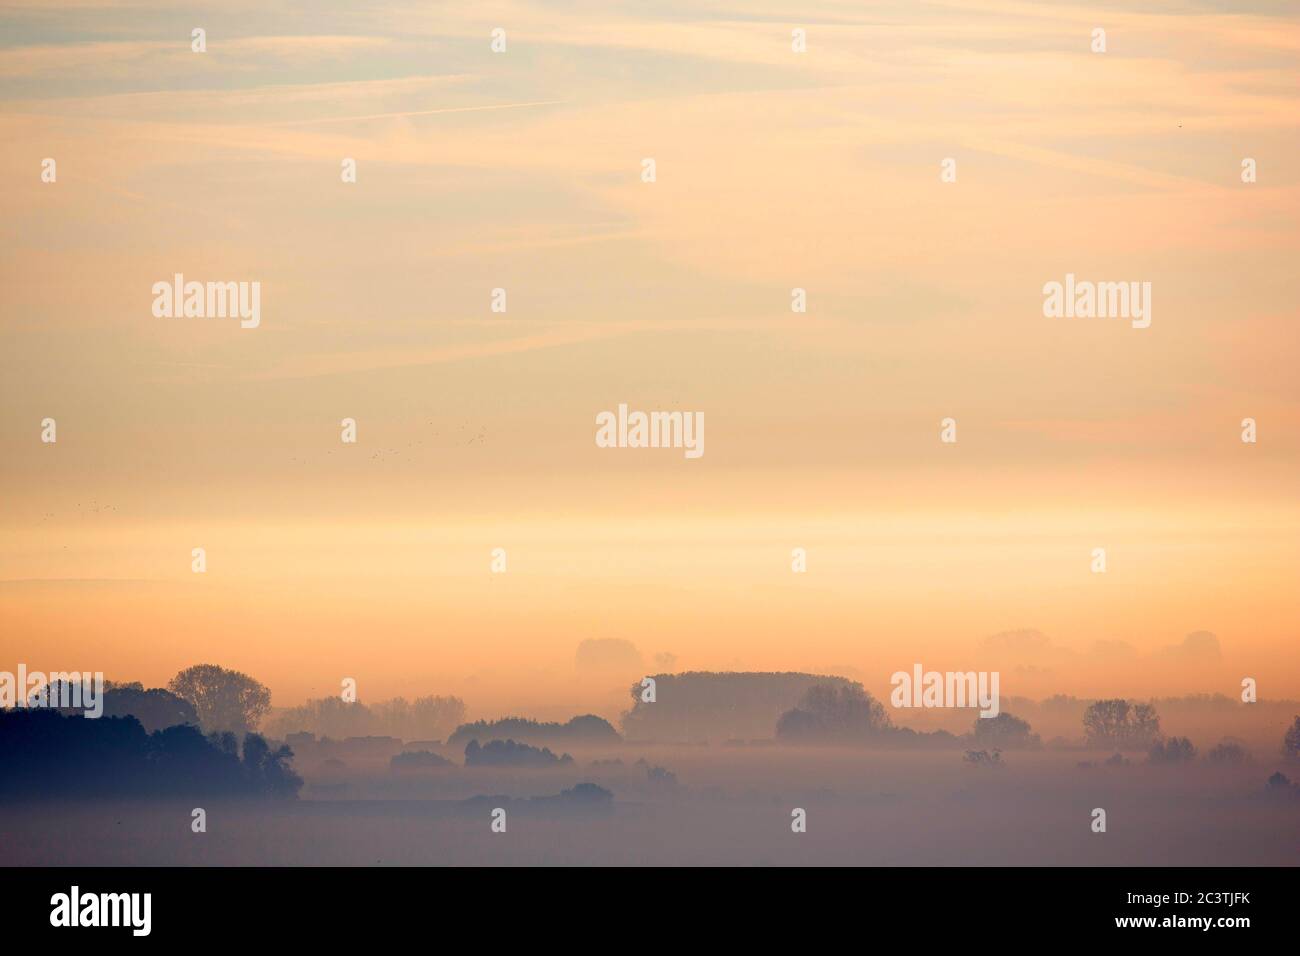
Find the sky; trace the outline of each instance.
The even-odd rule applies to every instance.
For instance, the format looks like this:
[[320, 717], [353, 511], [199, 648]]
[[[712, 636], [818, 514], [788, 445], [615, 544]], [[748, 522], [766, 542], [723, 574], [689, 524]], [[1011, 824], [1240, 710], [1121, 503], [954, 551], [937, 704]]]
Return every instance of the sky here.
[[[1285, 4], [929, 2], [843, 3], [566, 3], [203, 4], [0, 2], [0, 175], [0, 668], [83, 669], [157, 686], [190, 663], [214, 662], [258, 676], [286, 706], [357, 680], [361, 699], [457, 692], [475, 717], [511, 710], [538, 716], [612, 704], [628, 675], [580, 672], [574, 653], [584, 639], [629, 640], [652, 670], [773, 669], [846, 674], [882, 695], [895, 669], [1000, 667], [1004, 695], [1235, 693], [1249, 675], [1265, 697], [1300, 696], [1298, 286], [1300, 190], [1300, 23]], [[704, 413], [706, 452], [596, 447], [595, 416], [618, 407]], [[1151, 282], [1151, 324], [1043, 316], [1043, 285], [1066, 278]], [[192, 280], [260, 282], [261, 322], [154, 317], [152, 286], [179, 273]], [[341, 419], [356, 419], [358, 442], [341, 442]], [[806, 289], [807, 312], [791, 312], [791, 289]], [[507, 312], [490, 311], [492, 289], [507, 290]], [[806, 549], [807, 573], [791, 572], [792, 549]], [[1241, 441], [1244, 417], [1257, 420], [1258, 442]], [[207, 572], [191, 572], [194, 547], [206, 549]], [[506, 573], [491, 572], [492, 549], [506, 550]], [[943, 419], [955, 419], [957, 442], [940, 442]], [[57, 442], [41, 441], [44, 418], [56, 419]]]

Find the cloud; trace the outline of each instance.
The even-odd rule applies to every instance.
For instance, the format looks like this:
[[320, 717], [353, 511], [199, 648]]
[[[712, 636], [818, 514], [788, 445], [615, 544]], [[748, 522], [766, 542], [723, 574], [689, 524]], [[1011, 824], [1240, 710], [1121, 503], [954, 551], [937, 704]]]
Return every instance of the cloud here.
[[171, 80], [202, 70], [215, 82], [227, 80], [231, 72], [264, 73], [272, 69], [297, 68], [353, 57], [363, 53], [378, 54], [394, 42], [385, 38], [321, 35], [263, 36], [228, 39], [213, 45], [213, 56], [195, 55], [190, 48], [190, 38], [187, 32], [177, 39], [160, 41], [130, 40], [14, 46], [0, 52], [0, 79], [40, 79], [67, 76], [94, 76], [99, 82], [138, 78], [144, 73], [163, 74]]
[[1192, 663], [1218, 662], [1222, 656], [1219, 640], [1215, 634], [1207, 631], [1195, 631], [1187, 635], [1181, 643], [1165, 646], [1156, 653], [1158, 657]]
[[1051, 675], [1054, 671], [1050, 668], [1046, 668], [1033, 665], [1015, 665], [1014, 671], [1018, 676], [1031, 677], [1045, 677]]
[[984, 649], [991, 652], [1008, 654], [1015, 656], [1041, 656], [1053, 651], [1050, 638], [1037, 629], [1020, 629], [1000, 632], [985, 638], [983, 642]]
[[1004, 663], [1015, 665], [1016, 672], [1027, 675], [1048, 673], [1051, 667], [1043, 666], [1074, 660], [1076, 667], [1088, 661], [1102, 665], [1143, 660], [1162, 660], [1183, 663], [1203, 663], [1217, 661], [1222, 657], [1218, 638], [1207, 630], [1189, 633], [1181, 643], [1163, 646], [1144, 653], [1126, 641], [1115, 639], [1100, 639], [1092, 642], [1087, 653], [1082, 655], [1069, 647], [1056, 644], [1044, 633], [1035, 629], [1020, 629], [1001, 632], [985, 638], [982, 643], [982, 649]]
[[575, 657], [575, 665], [579, 671], [592, 672], [627, 671], [635, 673], [643, 667], [643, 658], [640, 652], [632, 642], [623, 639], [608, 638], [604, 639], [586, 639], [579, 644]]

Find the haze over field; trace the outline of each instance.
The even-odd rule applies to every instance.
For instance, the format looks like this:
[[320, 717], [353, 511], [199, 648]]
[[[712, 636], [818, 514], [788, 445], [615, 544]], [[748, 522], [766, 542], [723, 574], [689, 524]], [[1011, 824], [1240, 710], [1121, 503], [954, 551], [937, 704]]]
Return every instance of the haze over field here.
[[898, 722], [907, 709], [879, 704], [852, 682], [830, 675], [727, 673], [658, 674], [653, 703], [634, 685], [633, 704], [616, 725], [590, 714], [552, 722], [510, 718], [459, 723], [464, 707], [452, 697], [350, 704], [331, 698], [271, 713], [262, 723], [273, 739], [233, 734], [260, 705], [245, 676], [199, 667], [176, 676], [168, 690], [113, 686], [102, 696], [103, 717], [84, 721], [77, 711], [0, 711], [0, 865], [319, 865], [539, 864], [664, 865], [1293, 865], [1300, 829], [1300, 701], [1246, 703], [1204, 695], [1147, 702], [1003, 699], [996, 719], [948, 708], [935, 714], [954, 729], [917, 730]]
[[[428, 679], [486, 709], [561, 713], [598, 695], [572, 663], [576, 640], [619, 637], [688, 669], [839, 670], [879, 690], [898, 667], [1005, 667], [1004, 694], [1230, 694], [1246, 674], [1272, 696], [1300, 696], [1296, 643], [1300, 416], [1296, 386], [1297, 24], [1267, 4], [1078, 5], [946, 2], [811, 5], [796, 25], [778, 4], [477, 4], [327, 4], [280, 13], [261, 4], [10, 4], [0, 54], [2, 204], [0, 486], [0, 666], [97, 669], [154, 684], [199, 658], [257, 673], [285, 706], [332, 691], [348, 675], [370, 696], [413, 695]], [[704, 457], [594, 447], [594, 415], [619, 404], [705, 412], [709, 439]], [[1043, 318], [1040, 288], [1066, 275], [1153, 282], [1153, 324]], [[261, 326], [152, 317], [151, 283], [174, 276], [262, 282]], [[1219, 655], [1177, 650], [1189, 632], [1217, 634]], [[1030, 629], [1040, 640], [986, 645], [987, 635]], [[790, 288], [808, 289], [808, 313], [790, 314]], [[1107, 548], [1108, 573], [1088, 573], [1091, 548]], [[958, 443], [938, 442], [940, 419], [959, 422]], [[1243, 416], [1259, 421], [1259, 443], [1239, 441]], [[38, 441], [43, 417], [58, 420], [58, 444]], [[808, 574], [790, 574], [792, 548], [808, 550]], [[1258, 183], [1239, 182], [1241, 157], [1258, 161]], [[495, 287], [509, 289], [509, 312], [488, 311]], [[342, 418], [358, 421], [358, 443], [339, 443]], [[791, 27], [807, 29], [808, 53], [791, 53]], [[1105, 56], [1088, 50], [1095, 25], [1108, 30]], [[490, 551], [507, 551], [509, 573], [489, 573]], [[190, 573], [193, 547], [208, 551], [207, 575]], [[340, 182], [341, 158], [358, 160], [357, 183]], [[58, 182], [41, 182], [41, 158], [57, 158]], [[956, 183], [939, 182], [942, 158], [958, 160]], [[492, 27], [507, 29], [507, 53], [490, 51]], [[193, 27], [207, 29], [207, 53], [190, 52]], [[639, 180], [645, 156], [657, 158], [657, 182]]]

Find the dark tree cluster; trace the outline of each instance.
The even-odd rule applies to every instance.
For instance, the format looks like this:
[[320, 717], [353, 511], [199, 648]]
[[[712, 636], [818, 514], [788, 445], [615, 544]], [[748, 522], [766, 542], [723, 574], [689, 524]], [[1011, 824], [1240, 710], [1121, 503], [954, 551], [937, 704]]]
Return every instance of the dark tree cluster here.
[[0, 799], [179, 796], [185, 795], [295, 798], [303, 781], [291, 769], [292, 752], [286, 746], [273, 749], [257, 734], [244, 736], [242, 750], [233, 732], [206, 737], [195, 726], [183, 724], [148, 733], [135, 717], [103, 717], [96, 719], [64, 715], [52, 710], [13, 710], [0, 713]]
[[473, 740], [509, 739], [536, 743], [549, 742], [597, 745], [621, 744], [622, 738], [609, 722], [595, 715], [583, 715], [572, 718], [565, 723], [543, 722], [521, 717], [508, 717], [492, 721], [483, 720], [460, 725], [448, 739], [448, 746], [459, 746]]
[[572, 764], [574, 759], [568, 754], [557, 756], [548, 748], [538, 748], [509, 739], [505, 740], [492, 740], [481, 746], [477, 740], [471, 740], [465, 750], [465, 763], [466, 767], [477, 766], [492, 766], [522, 768], [544, 768]]
[[820, 684], [809, 687], [802, 696], [797, 706], [781, 715], [776, 724], [776, 738], [787, 741], [812, 741], [826, 743], [848, 743], [863, 742], [890, 729], [891, 722], [883, 706], [858, 683], [846, 684]]
[[[198, 727], [200, 723], [196, 710], [188, 701], [162, 688], [145, 689], [140, 682], [121, 683], [105, 682], [102, 706], [102, 717], [135, 717], [147, 731], [151, 732], [180, 724], [188, 724]], [[57, 701], [71, 697], [62, 693], [62, 682], [54, 682], [47, 691], [46, 700]], [[52, 707], [67, 716], [80, 716], [87, 708], [83, 707]], [[87, 697], [83, 692], [80, 699]]]
[[390, 769], [395, 772], [410, 771], [416, 771], [454, 766], [450, 760], [430, 751], [408, 751], [393, 756], [390, 760]]
[[1041, 747], [1041, 738], [1033, 732], [1028, 722], [1008, 712], [1003, 712], [993, 717], [976, 717], [971, 737], [976, 743], [986, 747], [995, 747], [1002, 750], [1023, 749], [1037, 749]]
[[1135, 703], [1122, 699], [1106, 699], [1093, 702], [1087, 709], [1083, 718], [1083, 723], [1088, 745], [1099, 749], [1124, 750], [1147, 750], [1160, 738], [1159, 717], [1151, 704]]
[[451, 696], [427, 695], [410, 700], [400, 697], [370, 703], [345, 701], [337, 696], [308, 700], [305, 704], [278, 712], [268, 722], [269, 731], [278, 738], [302, 732], [338, 739], [352, 737], [389, 736], [404, 740], [439, 740], [464, 720], [465, 704], [461, 699]]
[[789, 672], [686, 672], [674, 674], [664, 673], [652, 675], [656, 685], [655, 702], [645, 700], [642, 682], [632, 684], [629, 690], [635, 706], [623, 715], [623, 731], [629, 741], [696, 742], [770, 738], [776, 721], [786, 712], [797, 706], [807, 690], [816, 685], [847, 685], [851, 682], [839, 677]]
[[1296, 716], [1292, 725], [1286, 732], [1283, 739], [1283, 753], [1288, 757], [1294, 759], [1300, 759], [1300, 716]]
[[1156, 741], [1148, 752], [1149, 762], [1153, 764], [1178, 764], [1191, 762], [1196, 758], [1197, 750], [1189, 738], [1176, 736]]

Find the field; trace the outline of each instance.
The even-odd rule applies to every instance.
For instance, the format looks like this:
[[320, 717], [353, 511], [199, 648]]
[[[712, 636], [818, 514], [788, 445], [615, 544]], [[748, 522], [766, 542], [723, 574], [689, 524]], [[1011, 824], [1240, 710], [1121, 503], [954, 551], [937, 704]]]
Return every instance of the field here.
[[[1264, 783], [1280, 762], [1262, 760], [1242, 766], [1150, 767], [1136, 754], [1126, 766], [1100, 766], [1106, 754], [1063, 752], [1010, 753], [999, 768], [970, 767], [959, 752], [905, 753], [775, 747], [624, 747], [575, 755], [575, 764], [554, 770], [514, 771], [455, 766], [398, 775], [381, 765], [349, 767], [326, 781], [309, 775], [302, 800], [279, 803], [210, 803], [205, 833], [191, 833], [191, 810], [202, 803], [75, 803], [0, 807], [0, 864], [9, 865], [528, 865], [1157, 865], [1294, 865], [1300, 857], [1300, 802], [1292, 792], [1267, 792]], [[582, 782], [596, 783], [614, 794], [606, 803], [526, 799], [553, 796]], [[506, 833], [491, 832], [491, 810], [506, 809]], [[806, 810], [807, 832], [791, 832], [793, 809]], [[1106, 833], [1092, 832], [1093, 809], [1106, 810]], [[665, 767], [676, 779], [647, 772], [653, 766]], [[624, 762], [592, 767], [592, 760]]]

